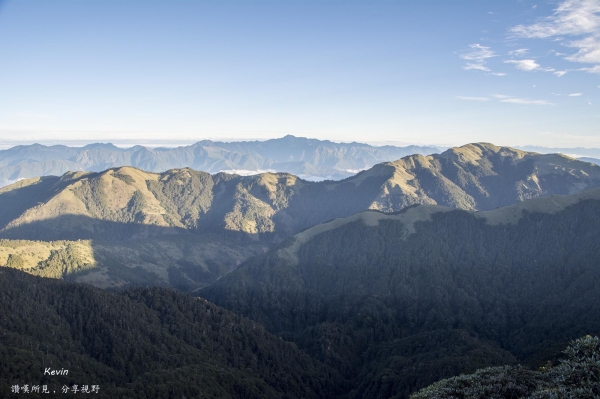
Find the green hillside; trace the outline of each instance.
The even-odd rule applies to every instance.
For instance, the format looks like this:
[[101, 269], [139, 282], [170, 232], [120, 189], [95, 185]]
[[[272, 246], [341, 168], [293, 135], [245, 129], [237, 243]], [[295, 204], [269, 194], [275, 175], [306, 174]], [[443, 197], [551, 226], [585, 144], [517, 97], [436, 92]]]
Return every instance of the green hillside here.
[[401, 398], [439, 379], [484, 367], [520, 363], [537, 367], [556, 357], [567, 341], [588, 334], [599, 334], [600, 322], [596, 316], [600, 311], [600, 250], [596, 229], [600, 221], [600, 189], [595, 189], [571, 196], [551, 196], [523, 202], [515, 206], [477, 213], [428, 205], [411, 207], [394, 214], [367, 211], [308, 229], [269, 253], [254, 258], [199, 292], [207, 299], [265, 325], [268, 330], [296, 343], [309, 354], [338, 369], [355, 384], [349, 398]]
[[183, 291], [193, 291], [215, 280], [233, 269], [250, 256], [265, 252], [266, 246], [252, 243], [241, 245], [237, 242], [209, 234], [200, 235], [180, 234], [125, 240], [120, 242], [91, 240], [60, 241], [0, 240], [0, 265], [14, 268], [37, 276], [62, 279], [75, 282], [90, 284], [100, 288], [121, 289], [130, 286], [159, 286], [170, 287]]

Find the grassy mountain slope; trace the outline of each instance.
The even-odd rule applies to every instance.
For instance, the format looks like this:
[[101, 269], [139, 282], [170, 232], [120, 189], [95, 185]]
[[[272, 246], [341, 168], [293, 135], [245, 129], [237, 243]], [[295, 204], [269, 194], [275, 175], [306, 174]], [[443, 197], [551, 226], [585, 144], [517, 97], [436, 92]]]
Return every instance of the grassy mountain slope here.
[[[263, 327], [204, 301], [163, 289], [141, 289], [114, 294], [89, 287], [31, 276], [12, 269], [0, 268], [0, 388], [2, 397], [19, 397], [23, 394], [11, 395], [11, 385], [47, 385], [58, 393], [63, 385], [100, 385], [98, 397], [112, 398], [214, 397], [225, 398], [313, 398], [336, 397], [344, 383], [343, 379], [332, 369], [312, 359], [291, 344], [283, 341], [265, 331]], [[55, 369], [69, 369], [69, 375], [44, 376], [44, 370], [49, 367]], [[46, 397], [29, 393], [28, 397]]]
[[92, 240], [60, 241], [0, 240], [0, 265], [14, 268], [34, 275], [89, 284], [102, 288], [123, 288], [129, 286], [161, 286], [170, 287], [183, 291], [192, 291], [214, 281], [234, 268], [250, 256], [264, 252], [266, 246], [247, 244], [243, 245], [214, 235], [200, 235], [182, 234], [180, 235], [168, 235], [117, 242]]
[[597, 187], [600, 176], [600, 168], [559, 154], [536, 154], [485, 143], [477, 143], [449, 149], [441, 154], [424, 157], [417, 155], [379, 166], [379, 168], [393, 167], [393, 176], [388, 179], [379, 197], [375, 199], [371, 208], [389, 212], [397, 211], [403, 206], [418, 203], [427, 203], [472, 210], [487, 210], [509, 205], [527, 199], [550, 194], [572, 194], [591, 187]]
[[597, 237], [597, 227], [600, 222], [600, 188], [574, 195], [537, 198], [509, 207], [478, 213], [430, 205], [414, 206], [395, 214], [368, 211], [311, 228], [300, 233], [276, 250], [248, 260], [237, 269], [200, 291], [202, 297], [264, 324], [268, 330], [295, 342], [310, 354], [333, 366], [341, 364], [340, 371], [357, 383], [349, 396], [370, 398], [405, 397], [413, 391], [441, 378], [487, 366], [509, 364], [516, 361], [540, 365], [568, 340], [600, 331], [600, 323], [595, 315], [600, 311], [600, 290], [595, 282], [600, 278], [600, 248]]

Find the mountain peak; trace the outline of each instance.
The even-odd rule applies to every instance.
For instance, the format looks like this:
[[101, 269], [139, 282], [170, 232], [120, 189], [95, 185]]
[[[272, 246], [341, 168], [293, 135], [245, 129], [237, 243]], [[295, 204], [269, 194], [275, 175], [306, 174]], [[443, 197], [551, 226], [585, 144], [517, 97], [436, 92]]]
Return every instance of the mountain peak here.
[[491, 143], [471, 143], [458, 147], [450, 148], [439, 155], [443, 157], [457, 160], [464, 163], [477, 164], [482, 158], [486, 158], [493, 154], [498, 154], [509, 157], [513, 159], [520, 159], [526, 156], [528, 152], [508, 147], [497, 146]]
[[119, 148], [120, 147], [116, 147], [114, 144], [110, 143], [93, 143], [85, 146], [82, 148], [89, 149], [103, 149], [118, 150]]

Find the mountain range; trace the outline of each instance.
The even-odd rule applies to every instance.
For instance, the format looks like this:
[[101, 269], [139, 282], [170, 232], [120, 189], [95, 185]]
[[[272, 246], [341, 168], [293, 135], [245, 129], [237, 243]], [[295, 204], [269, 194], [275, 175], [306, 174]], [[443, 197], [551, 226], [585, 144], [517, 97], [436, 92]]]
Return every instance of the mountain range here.
[[393, 160], [416, 153], [427, 155], [440, 151], [438, 147], [424, 146], [409, 146], [405, 147], [385, 146], [376, 147], [358, 143], [341, 143], [296, 137], [289, 135], [282, 138], [262, 141], [219, 142], [204, 140], [191, 145], [174, 148], [148, 148], [140, 145], [127, 148], [120, 148], [108, 143], [91, 144], [81, 147], [70, 147], [62, 145], [45, 146], [38, 144], [19, 146], [0, 151], [0, 187], [20, 179], [50, 175], [61, 175], [69, 171], [86, 171], [99, 172], [113, 167], [131, 166], [151, 172], [162, 172], [172, 169], [187, 167], [211, 173], [226, 171], [243, 174], [256, 173], [263, 171], [289, 172], [309, 180], [342, 179], [381, 162]]
[[303, 230], [332, 219], [344, 217], [369, 209], [393, 213], [413, 204], [433, 204], [469, 210], [489, 210], [528, 199], [553, 194], [569, 194], [600, 186], [600, 166], [555, 154], [536, 154], [485, 143], [467, 145], [429, 156], [413, 155], [391, 162], [382, 163], [341, 181], [310, 182], [288, 173], [268, 173], [252, 176], [243, 176], [220, 173], [212, 175], [187, 168], [158, 173], [145, 172], [132, 167], [115, 168], [100, 172], [69, 172], [60, 177], [48, 176], [24, 180], [0, 189], [0, 239], [0, 264], [16, 264], [41, 276], [68, 277], [102, 287], [121, 287], [129, 284], [170, 286], [185, 290], [193, 290], [211, 282], [238, 266], [242, 261]]

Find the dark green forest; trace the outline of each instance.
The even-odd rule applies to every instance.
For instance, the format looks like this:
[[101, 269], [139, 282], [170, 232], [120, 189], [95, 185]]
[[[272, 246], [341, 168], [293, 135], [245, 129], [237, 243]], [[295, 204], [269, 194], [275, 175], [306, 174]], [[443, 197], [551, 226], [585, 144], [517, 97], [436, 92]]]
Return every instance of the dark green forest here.
[[338, 370], [355, 384], [347, 396], [353, 398], [402, 398], [440, 379], [486, 367], [521, 363], [534, 369], [557, 360], [568, 341], [585, 335], [600, 333], [600, 287], [600, 241], [596, 232], [600, 221], [600, 201], [586, 200], [557, 213], [525, 213], [518, 223], [493, 225], [471, 213], [458, 210], [433, 214], [431, 221], [415, 222], [413, 235], [401, 222], [380, 219], [378, 226], [367, 226], [359, 220], [317, 235], [297, 249], [296, 261], [283, 254], [293, 246], [293, 239], [275, 251], [250, 259], [239, 268], [201, 291], [201, 295], [219, 305], [264, 324], [268, 330], [295, 343], [309, 354]]
[[[275, 337], [258, 324], [235, 315], [204, 300], [165, 289], [149, 288], [113, 293], [86, 286], [32, 276], [9, 268], [0, 268], [0, 397], [11, 397], [11, 387], [15, 385], [46, 385], [57, 392], [56, 397], [63, 397], [59, 391], [63, 385], [100, 385], [98, 397], [111, 398], [313, 398], [336, 397], [343, 391], [346, 383], [337, 371], [311, 358], [297, 349], [295, 345]], [[69, 369], [69, 375], [44, 376], [46, 367], [54, 369]], [[37, 397], [30, 393], [25, 397]]]

